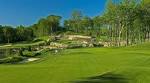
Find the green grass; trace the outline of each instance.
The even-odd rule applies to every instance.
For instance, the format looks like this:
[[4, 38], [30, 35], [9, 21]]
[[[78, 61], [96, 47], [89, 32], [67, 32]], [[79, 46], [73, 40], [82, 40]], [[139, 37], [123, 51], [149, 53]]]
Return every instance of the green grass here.
[[49, 36], [45, 36], [37, 38], [45, 41], [46, 41], [51, 37]]
[[49, 53], [44, 54], [43, 53], [44, 57], [42, 60], [35, 62], [26, 64], [8, 65], [0, 65], [0, 83], [149, 83], [150, 81], [150, 45], [148, 42], [147, 44], [122, 48], [88, 48], [74, 49], [64, 50], [63, 52], [56, 55], [52, 55]]
[[[7, 46], [7, 45], [0, 45], [0, 49], [7, 49], [7, 48], [22, 48], [22, 47], [34, 46], [34, 45], [38, 45], [45, 42], [44, 41], [39, 41], [39, 42], [25, 42], [23, 43], [21, 42], [21, 43], [13, 43], [13, 44], [10, 44], [10, 46]], [[9, 45], [9, 44], [8, 45]]]
[[35, 43], [33, 39], [33, 41], [24, 41], [15, 43], [5, 44], [0, 44], [0, 49], [14, 48], [19, 48], [31, 46], [38, 45], [44, 43], [45, 43], [45, 41], [51, 37], [47, 36], [43, 36], [43, 37], [36, 38], [40, 40], [39, 41], [35, 41]]

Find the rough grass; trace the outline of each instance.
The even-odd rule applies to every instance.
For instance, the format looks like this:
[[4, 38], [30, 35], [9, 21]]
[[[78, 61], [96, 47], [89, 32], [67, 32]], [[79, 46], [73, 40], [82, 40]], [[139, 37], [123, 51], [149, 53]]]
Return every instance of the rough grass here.
[[44, 58], [40, 61], [32, 63], [27, 64], [11, 65], [0, 65], [0, 83], [149, 83], [150, 81], [150, 45], [149, 43], [141, 45], [122, 48], [86, 48], [76, 49], [64, 50], [63, 52], [56, 55], [52, 55], [49, 53], [45, 54]]

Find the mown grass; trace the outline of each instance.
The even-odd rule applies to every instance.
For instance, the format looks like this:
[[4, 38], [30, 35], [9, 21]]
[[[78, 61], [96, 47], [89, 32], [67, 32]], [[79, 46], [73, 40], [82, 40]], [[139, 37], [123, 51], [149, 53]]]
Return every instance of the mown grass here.
[[8, 45], [8, 43], [2, 44], [0, 44], [0, 49], [14, 48], [22, 48], [30, 46], [33, 46], [45, 43], [46, 40], [47, 42], [47, 39], [51, 38], [48, 36], [44, 36], [42, 37], [36, 38], [31, 41], [25, 41], [13, 43], [9, 43]]
[[16, 43], [8, 44], [8, 47], [6, 43], [6, 45], [0, 45], [0, 49], [15, 48], [21, 48], [31, 46], [38, 45], [42, 43], [44, 43], [44, 41], [41, 41], [37, 42], [27, 42], [21, 43], [23, 42], [19, 43]]
[[36, 62], [27, 64], [7, 65], [0, 65], [0, 83], [149, 83], [150, 81], [150, 45], [148, 42], [147, 44], [143, 44], [141, 45], [122, 48], [87, 48], [73, 49], [65, 50], [59, 54], [53, 55], [49, 53], [44, 54], [44, 56], [43, 60]]

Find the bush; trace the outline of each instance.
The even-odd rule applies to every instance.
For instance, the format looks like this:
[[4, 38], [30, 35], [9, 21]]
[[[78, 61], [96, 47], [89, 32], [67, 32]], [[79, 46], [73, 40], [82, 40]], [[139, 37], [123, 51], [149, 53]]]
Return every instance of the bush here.
[[95, 46], [93, 47], [104, 47], [104, 45], [97, 43], [92, 44]]
[[66, 40], [65, 39], [57, 41], [60, 43], [67, 44], [71, 44], [75, 41], [70, 40]]
[[41, 41], [44, 41], [41, 39], [35, 38], [37, 39], [35, 39], [32, 41], [33, 43]]
[[24, 58], [20, 56], [12, 56], [14, 57], [9, 57], [2, 59], [0, 59], [0, 64], [7, 63], [16, 63], [22, 61]]
[[70, 49], [77, 48], [82, 48], [84, 46], [81, 44], [71, 44], [67, 47]]
[[74, 33], [73, 31], [68, 31], [64, 34], [69, 35], [70, 35]]
[[23, 51], [24, 50], [20, 49], [18, 55], [19, 56], [23, 56]]
[[41, 42], [37, 45], [42, 46], [46, 45], [46, 41], [43, 41]]
[[48, 52], [51, 50], [49, 49], [44, 49], [40, 52], [36, 52], [39, 53], [41, 53], [40, 54], [43, 53], [42, 54]]
[[32, 50], [31, 46], [28, 46], [28, 51], [32, 51]]
[[24, 51], [23, 54], [23, 56], [28, 57], [33, 57], [37, 56], [41, 54], [42, 53], [38, 52], [33, 51], [35, 52], [31, 51]]

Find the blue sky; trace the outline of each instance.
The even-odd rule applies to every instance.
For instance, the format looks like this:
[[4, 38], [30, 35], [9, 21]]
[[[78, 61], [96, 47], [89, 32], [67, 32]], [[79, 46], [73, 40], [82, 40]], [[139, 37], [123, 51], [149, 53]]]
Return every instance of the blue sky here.
[[73, 10], [78, 10], [82, 11], [83, 14], [87, 16], [94, 16], [98, 15], [102, 13], [105, 7], [105, 4], [107, 0], [0, 0], [0, 24], [5, 25], [10, 25], [14, 26], [21, 25], [30, 25], [35, 23], [41, 18], [52, 14], [59, 15], [63, 17], [63, 20], [69, 18]]

